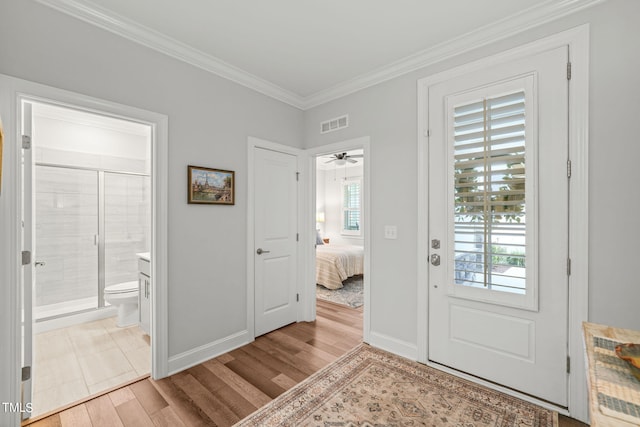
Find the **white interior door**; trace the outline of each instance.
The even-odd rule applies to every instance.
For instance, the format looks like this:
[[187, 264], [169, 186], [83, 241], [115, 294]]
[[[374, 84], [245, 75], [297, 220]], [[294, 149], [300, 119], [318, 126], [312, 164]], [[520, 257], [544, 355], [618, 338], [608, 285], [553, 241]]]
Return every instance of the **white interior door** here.
[[35, 222], [33, 196], [34, 169], [31, 145], [32, 127], [32, 104], [23, 101], [22, 108], [22, 132], [23, 138], [22, 161], [22, 184], [23, 188], [22, 219], [22, 244], [23, 258], [22, 281], [22, 348], [22, 401], [23, 419], [29, 418], [32, 407], [33, 347], [33, 294], [35, 274], [33, 261], [34, 251], [34, 238]]
[[512, 63], [497, 65], [440, 83], [429, 87], [429, 230], [430, 237], [429, 296], [429, 360], [543, 399], [567, 407], [568, 202], [567, 152], [568, 148], [568, 86], [566, 74], [568, 50], [563, 47]]
[[254, 185], [255, 193], [254, 231], [255, 313], [255, 335], [258, 336], [293, 322], [297, 321], [297, 243], [297, 187], [296, 171], [297, 159], [293, 155], [255, 147], [254, 155], [255, 163]]

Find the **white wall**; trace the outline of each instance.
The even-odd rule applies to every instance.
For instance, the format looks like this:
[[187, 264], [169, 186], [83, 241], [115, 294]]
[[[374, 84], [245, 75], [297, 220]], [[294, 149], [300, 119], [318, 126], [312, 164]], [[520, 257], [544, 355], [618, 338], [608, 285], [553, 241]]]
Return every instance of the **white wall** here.
[[[371, 137], [371, 236], [371, 334], [396, 339], [408, 347], [416, 345], [417, 314], [415, 306], [417, 266], [416, 254], [417, 216], [416, 190], [417, 182], [417, 79], [586, 23], [591, 23], [590, 146], [590, 199], [589, 320], [621, 327], [640, 329], [640, 311], [636, 308], [640, 297], [640, 274], [637, 268], [637, 242], [640, 235], [635, 213], [640, 211], [640, 200], [636, 186], [636, 165], [640, 152], [635, 124], [640, 110], [640, 57], [638, 53], [640, 2], [632, 0], [609, 0], [603, 4], [469, 53], [397, 78], [307, 111], [305, 115], [305, 142], [309, 148], [361, 136]], [[324, 135], [318, 133], [319, 121], [349, 113], [349, 128]], [[398, 225], [398, 240], [385, 240], [383, 234], [384, 225]]]
[[[345, 176], [349, 179], [359, 178], [363, 179], [363, 165], [355, 165], [347, 168], [345, 173], [345, 167], [330, 168], [326, 170], [319, 170], [317, 176], [317, 194], [316, 209], [319, 210], [319, 206], [322, 206], [325, 213], [325, 223], [321, 224], [322, 236], [329, 238], [331, 244], [353, 245], [364, 246], [364, 228], [362, 223], [361, 226], [362, 236], [350, 236], [341, 234], [342, 196], [342, 190], [341, 185], [344, 180]], [[367, 220], [363, 217], [363, 223]]]
[[[99, 98], [164, 114], [169, 117], [168, 266], [169, 356], [173, 357], [224, 338], [247, 328], [246, 279], [247, 137], [251, 135], [292, 146], [301, 146], [303, 115], [301, 111], [253, 91], [89, 25], [31, 1], [3, 0], [0, 4], [0, 73]], [[187, 165], [200, 165], [236, 171], [236, 204], [232, 206], [211, 206], [187, 205], [186, 185]], [[0, 206], [1, 236], [6, 236], [11, 225], [11, 206]], [[0, 381], [0, 401], [4, 402], [9, 389], [8, 381]], [[2, 351], [0, 374], [2, 380], [10, 362]], [[10, 323], [3, 316], [0, 337], [6, 337]], [[0, 265], [2, 274], [9, 269], [3, 256]], [[8, 299], [0, 298], [3, 304], [10, 304]], [[9, 313], [2, 304], [1, 313]], [[10, 284], [2, 283], [3, 292]]]

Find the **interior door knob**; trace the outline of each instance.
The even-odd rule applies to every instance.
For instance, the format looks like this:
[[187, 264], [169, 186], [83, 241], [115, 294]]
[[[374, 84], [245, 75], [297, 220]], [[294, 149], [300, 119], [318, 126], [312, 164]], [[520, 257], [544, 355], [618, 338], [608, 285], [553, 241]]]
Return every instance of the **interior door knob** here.
[[271, 251], [263, 250], [262, 248], [258, 248], [256, 251], [257, 254], [260, 255], [264, 253], [268, 253]]

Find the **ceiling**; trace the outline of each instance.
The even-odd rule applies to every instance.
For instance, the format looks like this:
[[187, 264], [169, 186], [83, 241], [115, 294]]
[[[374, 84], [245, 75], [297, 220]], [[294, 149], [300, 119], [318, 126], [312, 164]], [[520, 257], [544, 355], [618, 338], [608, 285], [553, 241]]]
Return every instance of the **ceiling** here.
[[205, 69], [300, 108], [305, 109], [503, 38], [603, 1], [593, 0], [308, 0], [37, 0], [44, 4]]

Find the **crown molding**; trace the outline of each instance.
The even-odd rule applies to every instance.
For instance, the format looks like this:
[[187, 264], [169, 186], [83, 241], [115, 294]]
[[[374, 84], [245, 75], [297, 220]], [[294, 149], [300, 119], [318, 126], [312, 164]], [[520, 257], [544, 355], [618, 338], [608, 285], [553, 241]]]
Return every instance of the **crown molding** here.
[[210, 55], [147, 27], [88, 2], [72, 0], [36, 0], [37, 2], [93, 25], [197, 67], [244, 86], [298, 108], [303, 108], [304, 98], [296, 94]]
[[83, 0], [35, 0], [39, 3], [153, 49], [300, 109], [306, 110], [403, 75], [507, 38], [582, 10], [605, 2], [607, 0], [549, 0], [501, 20], [407, 57], [329, 88], [304, 97], [256, 76], [230, 64], [149, 28]]
[[417, 70], [513, 36], [527, 30], [553, 21], [604, 2], [607, 0], [566, 0], [556, 1], [552, 0], [525, 10], [516, 14], [453, 39], [448, 40], [433, 47], [422, 51], [340, 84], [326, 90], [320, 91], [306, 97], [302, 109], [306, 110]]

